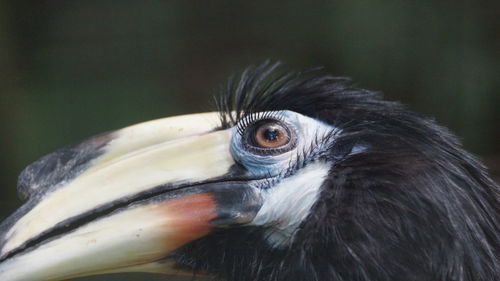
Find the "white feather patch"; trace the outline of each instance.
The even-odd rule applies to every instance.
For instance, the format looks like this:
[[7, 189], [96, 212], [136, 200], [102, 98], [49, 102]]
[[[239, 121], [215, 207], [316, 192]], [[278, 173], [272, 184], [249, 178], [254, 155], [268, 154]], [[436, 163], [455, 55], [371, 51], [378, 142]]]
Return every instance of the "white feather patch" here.
[[264, 200], [264, 204], [251, 224], [261, 226], [268, 226], [269, 230], [267, 240], [274, 246], [278, 247], [292, 241], [293, 236], [301, 223], [308, 215], [313, 205], [316, 201], [320, 193], [320, 188], [331, 166], [324, 162], [316, 162], [310, 164], [294, 175], [283, 180], [275, 186], [263, 191]]

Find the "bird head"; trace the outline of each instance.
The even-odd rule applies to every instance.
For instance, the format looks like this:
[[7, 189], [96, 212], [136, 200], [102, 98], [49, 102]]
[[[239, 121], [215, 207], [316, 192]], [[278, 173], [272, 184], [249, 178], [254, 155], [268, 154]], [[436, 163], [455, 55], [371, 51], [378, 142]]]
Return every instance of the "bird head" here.
[[227, 93], [220, 99], [218, 112], [187, 115], [154, 120], [97, 136], [49, 154], [29, 166], [21, 173], [18, 186], [19, 194], [27, 202], [0, 225], [0, 279], [5, 281], [38, 280], [60, 280], [89, 275], [119, 272], [158, 272], [171, 274], [202, 273], [231, 280], [492, 280], [500, 273], [498, 258], [499, 240], [499, 188], [488, 176], [482, 164], [463, 149], [451, 133], [431, 120], [409, 111], [398, 103], [383, 101], [377, 93], [354, 87], [348, 79], [292, 73], [276, 74], [276, 65], [265, 64], [251, 68], [229, 82]]

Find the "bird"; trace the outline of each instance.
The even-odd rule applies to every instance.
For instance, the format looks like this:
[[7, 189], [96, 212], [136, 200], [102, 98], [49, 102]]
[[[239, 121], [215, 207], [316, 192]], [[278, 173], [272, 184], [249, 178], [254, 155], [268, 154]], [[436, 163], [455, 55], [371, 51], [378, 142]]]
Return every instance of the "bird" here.
[[500, 280], [500, 189], [479, 159], [465, 150], [454, 134], [431, 119], [408, 110], [402, 103], [384, 100], [380, 93], [360, 88], [348, 78], [323, 74], [322, 70], [285, 71], [280, 63], [265, 61], [231, 77], [217, 103], [217, 111], [170, 117], [149, 121], [99, 135], [51, 153], [25, 168], [19, 176], [18, 194], [26, 202], [0, 225], [0, 281], [61, 280], [90, 275], [121, 272], [151, 272], [212, 277], [216, 280], [239, 281], [486, 281]]

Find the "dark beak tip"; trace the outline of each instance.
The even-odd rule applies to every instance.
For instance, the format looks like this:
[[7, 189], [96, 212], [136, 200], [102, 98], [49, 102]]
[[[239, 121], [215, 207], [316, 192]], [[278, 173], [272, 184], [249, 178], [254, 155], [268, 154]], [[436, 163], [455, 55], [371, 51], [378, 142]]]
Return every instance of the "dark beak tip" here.
[[90, 138], [77, 144], [64, 147], [43, 157], [29, 165], [20, 173], [17, 184], [18, 188], [18, 196], [23, 200], [27, 200], [34, 194], [47, 192], [51, 190], [56, 186], [62, 182], [71, 180], [80, 174], [88, 168], [93, 160], [105, 153], [105, 147], [115, 138], [115, 134], [111, 133], [105, 133]]

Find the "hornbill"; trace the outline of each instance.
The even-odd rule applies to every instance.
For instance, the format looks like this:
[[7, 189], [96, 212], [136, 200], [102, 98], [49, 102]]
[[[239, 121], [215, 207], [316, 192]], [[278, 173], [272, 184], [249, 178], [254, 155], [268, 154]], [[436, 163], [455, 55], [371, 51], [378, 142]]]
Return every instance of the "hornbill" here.
[[309, 72], [280, 72], [275, 64], [266, 63], [248, 69], [228, 83], [227, 94], [218, 100], [218, 112], [179, 116], [151, 121], [100, 135], [48, 155], [28, 166], [20, 175], [18, 189], [20, 196], [27, 202], [0, 225], [0, 281], [59, 280], [88, 275], [118, 272], [160, 272], [174, 274], [199, 273], [230, 281], [355, 281], [393, 280], [402, 281], [499, 281], [500, 271], [500, 205], [499, 186], [491, 179], [482, 163], [463, 149], [456, 137], [445, 128], [431, 120], [408, 110], [399, 103], [382, 100], [379, 94], [358, 88], [347, 79]]

